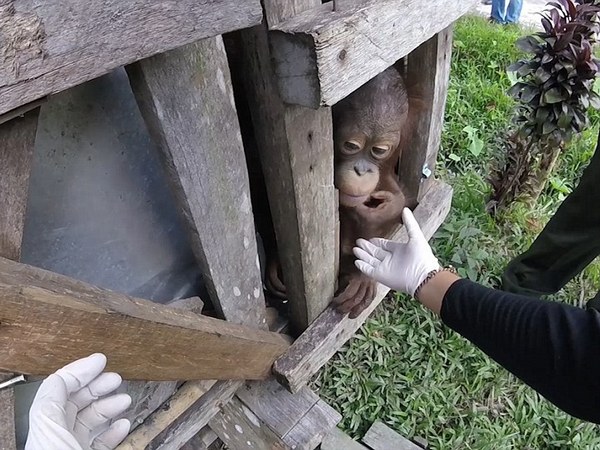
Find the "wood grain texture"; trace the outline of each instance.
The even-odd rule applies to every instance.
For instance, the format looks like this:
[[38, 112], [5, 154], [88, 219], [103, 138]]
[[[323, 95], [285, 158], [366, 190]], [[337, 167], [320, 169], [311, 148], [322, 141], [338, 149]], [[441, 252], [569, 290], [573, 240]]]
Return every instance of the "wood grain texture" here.
[[139, 62], [127, 68], [130, 81], [139, 106], [151, 134], [159, 145], [169, 178], [189, 231], [194, 252], [198, 260], [213, 303], [222, 317], [229, 321], [266, 329], [265, 307], [250, 196], [248, 175], [225, 49], [220, 35]]
[[144, 424], [147, 419], [151, 415], [166, 402], [170, 399], [177, 389], [178, 381], [129, 381], [124, 391], [132, 397], [132, 404], [121, 417], [126, 418], [132, 423], [131, 432]]
[[230, 450], [266, 449], [273, 450], [289, 450], [289, 447], [282, 442], [280, 438], [266, 425], [260, 421], [258, 417], [235, 396], [228, 404], [224, 405], [222, 409], [213, 417], [209, 423], [210, 427], [216, 432], [219, 437]]
[[313, 392], [306, 388], [300, 393], [294, 395], [276, 387], [277, 383], [273, 379], [262, 383], [255, 383], [239, 390], [233, 401], [211, 420], [210, 425], [228, 447], [234, 450], [252, 448], [264, 449], [311, 450], [318, 446], [326, 434], [330, 432], [341, 419], [341, 415], [324, 402]]
[[330, 106], [338, 102], [439, 32], [445, 29], [476, 4], [476, 0], [457, 1], [435, 0], [424, 2], [420, 0], [362, 0], [350, 2], [334, 13], [331, 2], [312, 8], [285, 21], [270, 27], [275, 68], [282, 98], [285, 102], [315, 108], [323, 105]]
[[[298, 392], [310, 379], [362, 325], [371, 313], [389, 292], [388, 288], [379, 283], [376, 296], [371, 305], [356, 319], [350, 319], [336, 311], [333, 307], [329, 307], [294, 343], [286, 353], [275, 362], [273, 371], [279, 382], [292, 392]], [[449, 185], [435, 180], [431, 187], [415, 210], [414, 214], [426, 237], [430, 239], [443, 222], [450, 209], [452, 194], [452, 189]], [[390, 238], [400, 241], [407, 241], [406, 229], [402, 228]]]
[[[165, 450], [178, 449], [191, 439], [195, 435], [232, 399], [236, 391], [242, 386], [243, 382], [230, 380], [217, 382], [207, 393], [198, 398], [194, 404], [169, 425], [144, 448], [148, 450]], [[138, 446], [130, 450], [138, 450]]]
[[[142, 424], [145, 420], [176, 392], [178, 384], [176, 381], [167, 381], [159, 382], [151, 381], [147, 382], [143, 381], [131, 381], [127, 382], [125, 391], [132, 397], [132, 404], [121, 417], [129, 419], [132, 425], [132, 431]], [[201, 314], [204, 303], [199, 297], [190, 297], [192, 298], [177, 299], [166, 304], [166, 306], [192, 312], [199, 315]]]
[[297, 394], [292, 394], [273, 379], [262, 382], [247, 382], [236, 394], [249, 409], [263, 422], [267, 424], [277, 435], [282, 437], [289, 433], [298, 423], [302, 417], [308, 413], [319, 400], [318, 396], [307, 387], [302, 388]]
[[[337, 242], [335, 231], [337, 216], [337, 199], [333, 181], [333, 155], [331, 109], [323, 108], [316, 111], [305, 108], [285, 105], [280, 98], [272, 67], [266, 30], [263, 25], [242, 32], [246, 88], [273, 218], [278, 248], [291, 309], [290, 318], [293, 330], [299, 334], [324, 310], [333, 297], [337, 274], [336, 266]], [[295, 1], [278, 1], [276, 11], [271, 11], [267, 6], [267, 14], [279, 12], [290, 11]], [[318, 0], [301, 4], [319, 4]]]
[[[434, 36], [411, 53], [408, 59], [406, 82], [411, 101], [410, 123], [407, 127], [408, 133], [403, 144], [404, 151], [401, 156], [400, 169], [400, 177], [405, 187], [405, 194], [407, 198], [419, 201], [433, 182], [438, 150], [440, 146], [449, 78], [452, 47], [452, 25]], [[431, 173], [426, 179], [423, 175], [423, 169], [426, 164]]]
[[46, 98], [42, 98], [21, 106], [6, 113], [0, 115], [0, 125], [11, 120], [24, 117], [29, 112], [37, 109], [46, 102]]
[[187, 0], [154, 2], [146, 0], [92, 0], [83, 2], [76, 0], [5, 0], [0, 5], [0, 29], [5, 33], [0, 43], [0, 59], [4, 62], [0, 67], [0, 114], [47, 95], [56, 93], [104, 74], [113, 69], [159, 53], [167, 51], [198, 40], [261, 23], [262, 12], [259, 0]]
[[[0, 450], [16, 450], [15, 412], [14, 410], [15, 406], [14, 391], [10, 388], [0, 391]], [[15, 374], [0, 372], [0, 383], [9, 379], [15, 376]]]
[[270, 27], [274, 26], [285, 20], [293, 17], [318, 5], [314, 0], [263, 0], [265, 18], [268, 25]]
[[39, 107], [25, 115], [0, 125], [0, 180], [1, 184], [0, 195], [0, 256], [11, 259], [16, 261], [20, 259], [22, 241], [29, 186], [29, 181], [39, 113]]
[[388, 450], [392, 449], [397, 450], [421, 450], [421, 447], [408, 440], [381, 422], [376, 421], [367, 432], [365, 436], [363, 437], [362, 442], [368, 446], [373, 450]]
[[163, 380], [236, 379], [261, 379], [268, 375], [272, 361], [289, 346], [286, 338], [280, 335], [194, 314], [94, 287], [56, 274], [0, 258], [0, 368], [27, 374], [46, 375], [69, 362], [91, 353], [100, 351], [106, 354], [109, 361], [108, 368], [121, 374], [124, 379]]
[[326, 435], [321, 444], [320, 450], [369, 450], [368, 448], [358, 442], [354, 440], [346, 434], [343, 431], [336, 427]]
[[[29, 187], [29, 181], [39, 113], [39, 107], [35, 106], [32, 110], [25, 110], [19, 111], [23, 116], [0, 124], [0, 256], [15, 260], [20, 259], [22, 241]], [[15, 406], [13, 389], [0, 390], [0, 450], [12, 450], [16, 449], [14, 405]], [[0, 381], [4, 381], [13, 377], [13, 373], [0, 373]]]
[[[157, 409], [155, 413], [138, 429], [127, 438], [120, 448], [131, 450], [148, 447], [172, 449], [174, 444], [181, 445], [191, 438], [207, 423], [211, 416], [198, 408], [208, 408], [209, 413], [219, 408], [219, 404], [226, 404], [242, 385], [241, 381], [234, 384], [218, 384], [214, 387], [215, 393], [210, 394], [211, 402], [201, 401], [201, 397], [206, 393], [202, 389], [197, 389], [195, 381], [189, 381], [180, 387], [181, 392], [188, 392], [184, 398], [187, 409], [183, 407], [181, 401], [175, 409], [170, 402], [164, 403], [161, 409]], [[275, 332], [282, 332], [287, 326], [287, 321], [280, 317], [274, 308], [267, 308], [267, 317], [269, 328]], [[168, 304], [172, 306], [188, 308], [190, 303], [188, 299]]]
[[218, 437], [216, 433], [209, 427], [205, 426], [203, 429], [185, 444], [181, 448], [181, 450], [209, 450], [210, 446], [217, 443]]
[[320, 399], [311, 409], [308, 413], [301, 417], [301, 418], [294, 428], [283, 437], [285, 443], [293, 450], [312, 450], [318, 446], [326, 435], [341, 421], [342, 417], [339, 413], [324, 401]]
[[169, 399], [147, 419], [145, 423], [134, 430], [118, 447], [121, 450], [137, 450], [147, 448], [165, 429], [171, 425], [181, 416], [215, 385], [216, 381], [212, 380], [196, 381], [186, 383], [179, 388], [170, 399]]

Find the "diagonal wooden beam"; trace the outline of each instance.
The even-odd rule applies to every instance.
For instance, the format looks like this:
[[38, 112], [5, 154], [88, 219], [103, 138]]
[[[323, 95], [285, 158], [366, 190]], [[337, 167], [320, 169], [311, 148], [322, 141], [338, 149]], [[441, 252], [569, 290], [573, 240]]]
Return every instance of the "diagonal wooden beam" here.
[[0, 258], [0, 368], [27, 374], [47, 375], [69, 362], [94, 352], [103, 352], [108, 356], [109, 370], [119, 372], [124, 379], [167, 380], [235, 379], [262, 379], [268, 376], [273, 360], [290, 345], [284, 336], [194, 314], [95, 287], [46, 271]]
[[274, 380], [248, 383], [236, 393], [236, 397], [229, 403], [208, 423], [230, 450], [243, 450], [248, 448], [292, 450], [312, 450], [320, 444], [326, 434], [330, 432], [341, 419], [341, 415], [306, 387], [296, 394], [290, 394]]
[[[356, 332], [373, 311], [385, 297], [390, 290], [379, 283], [375, 299], [369, 307], [355, 319], [349, 319], [347, 315], [342, 315], [332, 307], [327, 308], [294, 343], [286, 353], [275, 362], [273, 372], [280, 383], [293, 393], [297, 392], [305, 386], [311, 378]], [[431, 187], [413, 213], [428, 240], [443, 222], [450, 209], [452, 194], [452, 187], [440, 181], [434, 181]], [[402, 228], [391, 237], [397, 240], [407, 240], [406, 230]]]
[[[39, 112], [39, 106], [31, 110], [18, 112], [22, 117], [14, 116], [12, 120], [0, 124], [0, 256], [16, 260], [20, 260], [21, 248], [29, 187], [29, 183]], [[14, 394], [12, 389], [0, 390], [0, 440], [2, 450], [11, 450], [16, 448], [14, 414]], [[10, 378], [12, 374], [0, 373], [0, 381]]]
[[[176, 394], [153, 413], [148, 418], [145, 422], [126, 438], [124, 442], [119, 446], [117, 450], [158, 449], [165, 449], [178, 448], [189, 440], [205, 426], [208, 422], [233, 396], [243, 385], [243, 381], [223, 381], [212, 384], [210, 390], [206, 391], [207, 381], [188, 381], [180, 387]], [[277, 332], [283, 332], [287, 327], [287, 321], [279, 316], [274, 308], [268, 308], [267, 313], [267, 319], [270, 329]]]
[[250, 195], [248, 176], [225, 49], [221, 36], [207, 39], [139, 62], [127, 68], [131, 84], [141, 111], [151, 134], [159, 145], [165, 167], [191, 237], [192, 247], [198, 260], [213, 303], [223, 318], [229, 321], [267, 329], [265, 309]]
[[[133, 432], [118, 446], [116, 450], [165, 450], [178, 449], [196, 435], [218, 412], [223, 406], [229, 402], [239, 388], [243, 385], [243, 381], [230, 380], [216, 382], [200, 381], [188, 382], [183, 385], [172, 398], [154, 413], [144, 425]], [[208, 383], [213, 383], [209, 387]]]

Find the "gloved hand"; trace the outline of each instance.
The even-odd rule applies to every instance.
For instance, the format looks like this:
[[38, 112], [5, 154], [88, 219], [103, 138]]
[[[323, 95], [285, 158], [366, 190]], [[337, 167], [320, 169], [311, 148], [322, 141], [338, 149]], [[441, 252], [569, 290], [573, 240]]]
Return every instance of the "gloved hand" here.
[[415, 291], [431, 271], [438, 270], [440, 266], [412, 213], [407, 207], [402, 212], [403, 221], [408, 233], [409, 241], [405, 244], [379, 238], [375, 238], [368, 241], [360, 238], [357, 242], [357, 246], [352, 250], [357, 258], [355, 264], [361, 272], [394, 290], [414, 295]]
[[112, 450], [127, 436], [131, 423], [126, 419], [117, 420], [110, 426], [110, 421], [126, 410], [131, 405], [131, 397], [125, 393], [99, 399], [117, 389], [121, 383], [121, 377], [115, 373], [102, 373], [106, 365], [105, 355], [98, 353], [69, 364], [45, 379], [36, 394], [29, 413], [29, 431], [25, 450]]

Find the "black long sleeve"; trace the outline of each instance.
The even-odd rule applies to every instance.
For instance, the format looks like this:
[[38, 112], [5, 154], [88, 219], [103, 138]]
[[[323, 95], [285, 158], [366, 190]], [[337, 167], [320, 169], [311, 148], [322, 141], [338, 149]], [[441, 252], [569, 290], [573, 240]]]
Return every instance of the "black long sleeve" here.
[[442, 304], [441, 315], [443, 322], [469, 340], [496, 361], [561, 409], [572, 415], [591, 422], [600, 423], [600, 313], [594, 310], [584, 310], [565, 304], [547, 301], [486, 288], [463, 278], [455, 283], [448, 289]]

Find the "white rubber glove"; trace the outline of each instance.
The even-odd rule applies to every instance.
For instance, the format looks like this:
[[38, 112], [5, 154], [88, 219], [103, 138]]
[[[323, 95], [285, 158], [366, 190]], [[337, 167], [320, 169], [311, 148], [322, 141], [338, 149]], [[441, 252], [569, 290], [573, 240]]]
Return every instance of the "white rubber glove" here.
[[414, 295], [415, 291], [431, 271], [438, 270], [440, 266], [412, 213], [407, 207], [402, 212], [403, 221], [408, 233], [409, 240], [406, 244], [379, 238], [375, 238], [368, 241], [361, 239], [357, 240], [357, 246], [352, 250], [357, 258], [355, 264], [361, 272], [394, 290]]
[[69, 364], [46, 378], [36, 394], [29, 413], [29, 431], [25, 450], [112, 450], [127, 436], [131, 423], [126, 419], [116, 420], [111, 426], [110, 421], [126, 410], [131, 405], [131, 397], [126, 394], [119, 394], [104, 398], [100, 398], [114, 391], [121, 383], [121, 377], [115, 373], [102, 373], [106, 365], [106, 356], [98, 353]]

